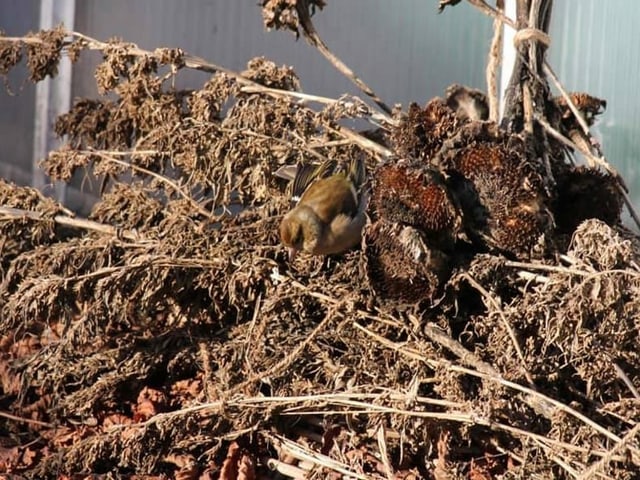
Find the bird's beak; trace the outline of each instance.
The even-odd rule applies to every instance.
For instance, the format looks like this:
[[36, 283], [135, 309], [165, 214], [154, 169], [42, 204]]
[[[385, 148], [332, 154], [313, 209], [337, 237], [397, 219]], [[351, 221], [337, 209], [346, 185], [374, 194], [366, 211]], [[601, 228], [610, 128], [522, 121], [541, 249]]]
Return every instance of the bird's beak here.
[[287, 249], [288, 253], [289, 261], [292, 262], [295, 258], [297, 255], [298, 251], [297, 249], [293, 247], [290, 247]]

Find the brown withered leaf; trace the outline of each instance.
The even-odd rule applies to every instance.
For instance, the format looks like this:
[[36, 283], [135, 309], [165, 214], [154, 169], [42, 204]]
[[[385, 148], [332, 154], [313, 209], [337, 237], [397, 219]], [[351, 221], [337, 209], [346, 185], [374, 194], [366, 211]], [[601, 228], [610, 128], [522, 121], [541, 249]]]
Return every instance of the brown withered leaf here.
[[256, 476], [255, 467], [255, 461], [250, 453], [246, 450], [240, 447], [237, 442], [233, 442], [229, 446], [220, 474], [220, 480], [255, 480]]
[[61, 24], [57, 27], [50, 30], [42, 30], [34, 35], [40, 42], [29, 42], [26, 47], [27, 56], [28, 58], [27, 63], [30, 73], [30, 79], [35, 82], [43, 80], [47, 76], [56, 77], [65, 37], [67, 32]]
[[19, 447], [16, 446], [7, 448], [8, 447], [0, 446], [0, 471], [4, 472], [8, 472], [15, 471], [19, 466], [21, 462], [21, 453]]
[[197, 465], [197, 462], [194, 456], [185, 454], [171, 454], [164, 458], [165, 462], [175, 465], [178, 469], [175, 474], [176, 480], [195, 480], [199, 478], [199, 469]]

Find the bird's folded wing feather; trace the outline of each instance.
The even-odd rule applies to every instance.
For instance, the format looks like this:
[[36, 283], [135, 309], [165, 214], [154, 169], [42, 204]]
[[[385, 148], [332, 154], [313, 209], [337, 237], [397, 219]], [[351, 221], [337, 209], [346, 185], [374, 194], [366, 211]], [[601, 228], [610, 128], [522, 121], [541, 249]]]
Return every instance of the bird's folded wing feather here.
[[338, 215], [343, 214], [354, 218], [358, 213], [358, 199], [357, 194], [352, 184], [345, 176], [339, 175], [335, 175], [328, 178], [316, 181], [307, 189], [301, 199], [301, 203], [313, 209], [316, 214], [323, 221], [328, 224]]
[[362, 157], [358, 157], [351, 160], [349, 167], [348, 176], [354, 186], [358, 189], [364, 185], [366, 180], [366, 169], [364, 161]]
[[275, 171], [273, 175], [278, 178], [281, 178], [288, 181], [293, 181], [297, 174], [299, 167], [298, 165], [283, 165]]
[[336, 167], [337, 162], [333, 160], [329, 160], [318, 165], [310, 164], [300, 164], [293, 182], [292, 191], [292, 200], [296, 201], [299, 200], [308, 188], [315, 180], [324, 178], [332, 174]]

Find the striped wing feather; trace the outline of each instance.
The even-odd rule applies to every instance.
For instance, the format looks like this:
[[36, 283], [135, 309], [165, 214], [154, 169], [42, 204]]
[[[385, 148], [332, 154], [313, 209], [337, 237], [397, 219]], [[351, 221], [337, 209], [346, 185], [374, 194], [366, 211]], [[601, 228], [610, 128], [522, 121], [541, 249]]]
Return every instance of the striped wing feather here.
[[292, 189], [292, 199], [295, 200], [300, 199], [307, 189], [315, 180], [327, 177], [333, 173], [336, 167], [337, 162], [333, 160], [328, 160], [319, 165], [309, 164], [303, 164], [299, 165], [298, 170], [294, 179]]

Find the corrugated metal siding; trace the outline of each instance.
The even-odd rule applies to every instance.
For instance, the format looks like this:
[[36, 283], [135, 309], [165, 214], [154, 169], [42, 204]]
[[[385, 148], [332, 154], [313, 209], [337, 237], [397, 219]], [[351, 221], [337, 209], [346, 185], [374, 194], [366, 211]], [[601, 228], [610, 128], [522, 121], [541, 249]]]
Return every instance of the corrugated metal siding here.
[[[420, 0], [406, 0], [394, 3], [387, 0], [351, 0], [330, 3], [324, 11], [318, 12], [314, 18], [317, 28], [332, 50], [389, 103], [425, 100], [440, 93], [453, 81], [483, 87], [486, 49], [491, 37], [491, 22], [471, 8], [456, 8], [437, 16], [435, 2]], [[305, 91], [327, 96], [337, 96], [346, 92], [357, 93], [352, 84], [330, 66], [325, 59], [302, 39], [296, 42], [291, 32], [264, 32], [260, 9], [254, 0], [191, 0], [187, 3], [173, 0], [111, 0], [107, 3], [99, 0], [78, 1], [76, 29], [102, 39], [117, 35], [148, 49], [163, 46], [175, 46], [229, 68], [241, 71], [254, 56], [265, 56], [281, 64], [293, 65], [300, 76]], [[78, 86], [84, 92], [92, 92], [90, 84], [83, 82]], [[201, 75], [194, 74], [194, 82], [201, 83]]]
[[550, 52], [550, 61], [568, 90], [583, 91], [607, 100], [607, 109], [594, 130], [600, 139], [606, 156], [622, 173], [631, 189], [631, 196], [635, 206], [640, 206], [640, 171], [637, 164], [640, 159], [640, 92], [638, 87], [640, 80], [640, 38], [639, 34], [640, 12], [637, 0], [611, 0], [604, 2], [597, 0], [582, 0], [578, 2], [554, 2], [554, 12], [552, 26], [552, 46]]
[[[0, 176], [13, 179], [21, 183], [26, 184], [30, 182], [31, 174], [31, 159], [33, 144], [35, 86], [26, 80], [28, 73], [25, 66], [21, 65], [9, 73], [7, 81], [11, 91], [7, 91], [4, 85], [0, 85]], [[32, 30], [36, 30], [39, 16], [39, 0], [0, 0], [0, 29], [10, 36], [21, 36]]]

